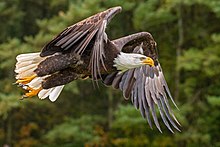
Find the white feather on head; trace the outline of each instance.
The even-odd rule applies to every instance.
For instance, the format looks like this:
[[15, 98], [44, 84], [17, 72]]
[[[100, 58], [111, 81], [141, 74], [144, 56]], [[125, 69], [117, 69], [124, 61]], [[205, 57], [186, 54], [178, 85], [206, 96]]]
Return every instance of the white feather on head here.
[[126, 53], [120, 52], [120, 53], [114, 60], [114, 65], [112, 65], [118, 69], [116, 70], [121, 70], [119, 71], [124, 72], [130, 69], [136, 68], [141, 66], [144, 65], [141, 59], [145, 59], [148, 58], [144, 55], [135, 53]]

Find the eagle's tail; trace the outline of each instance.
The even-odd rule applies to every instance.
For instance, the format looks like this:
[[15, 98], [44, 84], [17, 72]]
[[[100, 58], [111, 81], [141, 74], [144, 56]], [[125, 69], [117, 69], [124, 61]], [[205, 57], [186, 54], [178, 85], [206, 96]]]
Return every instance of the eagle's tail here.
[[21, 54], [16, 57], [17, 62], [16, 65], [15, 72], [17, 73], [16, 78], [17, 79], [21, 79], [27, 77], [29, 77], [35, 74], [34, 71], [37, 67], [39, 63], [45, 59], [45, 57], [40, 57], [40, 52], [36, 53], [33, 53]]
[[21, 54], [16, 57], [16, 59], [17, 61], [15, 69], [16, 77], [17, 81], [16, 82], [18, 85], [20, 87], [26, 91], [28, 92], [22, 97], [31, 97], [37, 95], [40, 99], [44, 99], [48, 97], [51, 101], [55, 101], [57, 99], [61, 92], [64, 86], [64, 85], [59, 86], [48, 89], [43, 89], [42, 87], [42, 83], [49, 75], [41, 77], [38, 77], [34, 71], [38, 66], [39, 63], [46, 59], [46, 57], [40, 57], [40, 52], [36, 53]]

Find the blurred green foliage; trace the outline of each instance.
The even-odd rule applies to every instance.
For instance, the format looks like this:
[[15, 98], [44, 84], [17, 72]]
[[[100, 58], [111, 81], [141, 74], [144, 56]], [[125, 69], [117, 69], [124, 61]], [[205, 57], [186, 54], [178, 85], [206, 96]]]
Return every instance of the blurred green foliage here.
[[[1, 119], [0, 126], [0, 146], [7, 145], [18, 147], [41, 146], [126, 146], [130, 147], [141, 146], [175, 146], [220, 146], [220, 77], [220, 1], [218, 0], [138, 0], [110, 0], [106, 1], [92, 0], [50, 0], [46, 1], [42, 0], [1, 0], [0, 3], [0, 80], [0, 115]], [[95, 89], [89, 80], [83, 80], [75, 81], [67, 85], [58, 100], [54, 104], [46, 100], [42, 101], [36, 98], [20, 101], [22, 91], [12, 84], [15, 82], [14, 75], [15, 56], [21, 53], [39, 52], [43, 45], [66, 27], [83, 19], [91, 15], [117, 5], [124, 7], [122, 13], [117, 15], [108, 26], [107, 31], [109, 38], [113, 39], [139, 31], [146, 31], [151, 32], [157, 42], [159, 51], [159, 59], [163, 67], [166, 78], [177, 103], [179, 107], [180, 111], [174, 110], [176, 115], [182, 126], [181, 128], [182, 132], [170, 133], [162, 124], [163, 134], [159, 133], [155, 127], [152, 131], [146, 121], [141, 116], [137, 110], [127, 102], [124, 101], [120, 92], [111, 88], [100, 85], [100, 89]]]

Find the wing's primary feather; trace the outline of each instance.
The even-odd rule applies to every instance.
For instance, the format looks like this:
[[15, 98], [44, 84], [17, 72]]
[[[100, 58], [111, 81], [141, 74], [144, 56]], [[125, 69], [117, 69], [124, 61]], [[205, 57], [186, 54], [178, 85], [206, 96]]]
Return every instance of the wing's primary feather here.
[[[112, 85], [116, 88], [120, 88], [123, 92], [123, 94], [126, 99], [131, 97], [131, 100], [135, 107], [135, 108], [140, 110], [142, 115], [145, 119], [145, 116], [151, 128], [152, 126], [150, 114], [150, 111], [153, 118], [155, 124], [157, 128], [161, 131], [161, 129], [157, 118], [155, 105], [158, 109], [164, 123], [168, 128], [172, 133], [173, 131], [171, 127], [170, 128], [170, 123], [176, 130], [180, 131], [176, 124], [180, 124], [179, 123], [176, 119], [172, 111], [168, 102], [167, 95], [167, 90], [170, 90], [165, 88], [165, 85], [162, 71], [159, 71], [159, 75], [158, 76], [154, 73], [153, 72], [154, 76], [150, 76], [150, 72], [153, 70], [151, 70], [146, 71], [146, 69], [154, 67], [146, 67], [142, 67], [138, 68], [129, 70], [123, 73], [116, 75], [114, 81], [113, 79]], [[146, 66], [150, 66], [148, 65], [144, 65]], [[112, 76], [114, 75], [109, 75]]]

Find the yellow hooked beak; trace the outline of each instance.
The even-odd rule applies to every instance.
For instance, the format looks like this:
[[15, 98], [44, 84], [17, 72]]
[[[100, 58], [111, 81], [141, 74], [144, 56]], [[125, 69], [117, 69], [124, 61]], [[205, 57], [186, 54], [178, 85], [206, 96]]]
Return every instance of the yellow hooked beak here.
[[142, 63], [145, 64], [152, 66], [154, 66], [154, 62], [152, 58], [148, 57], [147, 58], [142, 60]]

